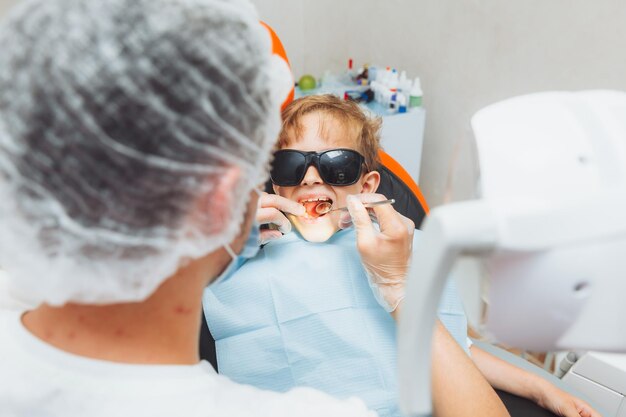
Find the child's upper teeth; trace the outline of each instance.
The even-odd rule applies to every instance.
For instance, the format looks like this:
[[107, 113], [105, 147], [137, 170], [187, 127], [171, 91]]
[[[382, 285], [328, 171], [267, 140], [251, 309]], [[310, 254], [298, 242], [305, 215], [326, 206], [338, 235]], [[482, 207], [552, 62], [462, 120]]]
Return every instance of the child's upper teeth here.
[[322, 201], [326, 201], [330, 200], [326, 197], [319, 197], [317, 198], [313, 198], [302, 200], [302, 202], [310, 202]]

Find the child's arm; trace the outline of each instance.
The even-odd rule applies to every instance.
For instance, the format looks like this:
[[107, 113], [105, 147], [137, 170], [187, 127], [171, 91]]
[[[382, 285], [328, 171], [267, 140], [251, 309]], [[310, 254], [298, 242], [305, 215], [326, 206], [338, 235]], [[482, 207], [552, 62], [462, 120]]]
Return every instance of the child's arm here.
[[539, 376], [511, 364], [473, 345], [470, 349], [472, 358], [477, 367], [491, 385], [496, 388], [530, 400], [558, 415], [565, 417], [600, 417], [600, 414], [585, 402], [560, 389], [545, 379]]
[[433, 339], [432, 356], [432, 382], [434, 414], [438, 417], [457, 416], [509, 416], [508, 412], [495, 392], [468, 356], [439, 321], [437, 321]]

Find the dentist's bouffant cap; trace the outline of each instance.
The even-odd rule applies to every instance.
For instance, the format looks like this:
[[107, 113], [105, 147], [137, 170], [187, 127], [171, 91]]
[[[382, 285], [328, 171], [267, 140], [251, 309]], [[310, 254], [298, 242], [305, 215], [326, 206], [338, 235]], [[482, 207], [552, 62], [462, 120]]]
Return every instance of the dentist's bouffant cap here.
[[[192, 0], [26, 0], [16, 6], [0, 26], [0, 250], [0, 264], [10, 275], [12, 291], [32, 302], [59, 305], [70, 301], [84, 303], [112, 303], [145, 299], [188, 258], [201, 258], [237, 236], [251, 189], [266, 179], [270, 153], [280, 126], [280, 105], [286, 93], [276, 85], [289, 76], [270, 59], [271, 43], [252, 6], [246, 1]], [[223, 199], [211, 198], [233, 166], [241, 176]]]

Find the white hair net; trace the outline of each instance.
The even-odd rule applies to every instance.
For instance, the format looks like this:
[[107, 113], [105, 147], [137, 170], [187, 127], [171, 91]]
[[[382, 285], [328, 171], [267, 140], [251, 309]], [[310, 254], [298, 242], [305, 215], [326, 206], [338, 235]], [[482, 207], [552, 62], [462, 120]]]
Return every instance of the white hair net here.
[[[60, 305], [67, 302], [106, 303], [143, 300], [178, 269], [183, 259], [200, 257], [231, 241], [238, 234], [251, 189], [265, 180], [271, 150], [279, 128], [280, 95], [272, 87], [279, 77], [270, 57], [270, 40], [249, 3], [212, 0], [38, 0], [22, 2], [0, 28], [0, 264], [10, 274], [12, 291], [28, 301]], [[227, 202], [210, 198], [228, 167], [236, 167], [242, 175]]]

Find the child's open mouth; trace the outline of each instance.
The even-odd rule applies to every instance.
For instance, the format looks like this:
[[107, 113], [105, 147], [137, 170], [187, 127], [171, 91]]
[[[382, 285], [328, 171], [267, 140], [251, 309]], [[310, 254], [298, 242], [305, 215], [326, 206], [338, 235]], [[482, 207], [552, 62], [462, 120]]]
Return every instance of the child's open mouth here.
[[331, 210], [333, 202], [330, 198], [326, 197], [320, 197], [318, 198], [314, 198], [301, 200], [300, 203], [305, 207], [306, 211], [306, 217], [315, 219], [323, 216]]

